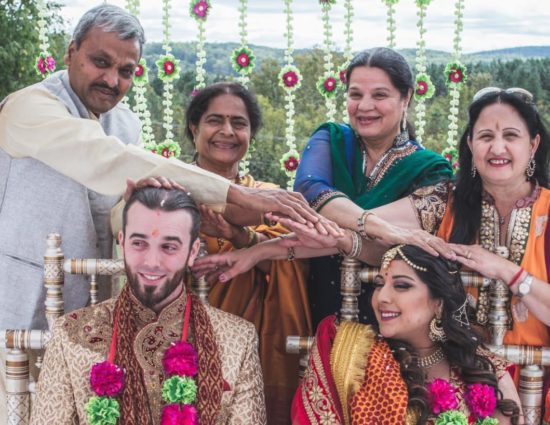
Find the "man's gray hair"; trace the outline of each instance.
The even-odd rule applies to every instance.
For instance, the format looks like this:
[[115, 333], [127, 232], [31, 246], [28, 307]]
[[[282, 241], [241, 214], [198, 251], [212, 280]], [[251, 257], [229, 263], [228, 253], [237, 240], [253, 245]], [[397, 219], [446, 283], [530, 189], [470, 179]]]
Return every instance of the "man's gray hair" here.
[[72, 38], [75, 42], [77, 49], [85, 38], [88, 31], [93, 27], [100, 27], [106, 32], [116, 32], [120, 40], [125, 40], [134, 39], [138, 40], [140, 47], [140, 56], [141, 56], [145, 39], [144, 31], [140, 23], [137, 18], [118, 6], [104, 4], [93, 8], [87, 11], [80, 19], [74, 31]]

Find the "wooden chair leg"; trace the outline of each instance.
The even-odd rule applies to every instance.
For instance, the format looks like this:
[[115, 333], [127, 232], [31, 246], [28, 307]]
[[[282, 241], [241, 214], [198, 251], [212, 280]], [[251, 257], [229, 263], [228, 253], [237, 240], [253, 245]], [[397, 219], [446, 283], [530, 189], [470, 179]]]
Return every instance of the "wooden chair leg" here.
[[542, 420], [542, 411], [543, 387], [544, 373], [541, 367], [537, 365], [527, 365], [521, 368], [519, 387], [519, 394], [526, 425], [540, 425]]
[[29, 382], [29, 362], [27, 353], [19, 349], [10, 349], [6, 356], [6, 381], [7, 403], [7, 425], [28, 425], [30, 420], [30, 395], [28, 390]]

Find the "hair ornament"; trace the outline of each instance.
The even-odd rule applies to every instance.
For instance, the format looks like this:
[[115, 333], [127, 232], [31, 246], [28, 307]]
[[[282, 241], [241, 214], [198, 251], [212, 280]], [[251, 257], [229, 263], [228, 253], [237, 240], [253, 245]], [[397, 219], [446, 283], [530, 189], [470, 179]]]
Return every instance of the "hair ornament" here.
[[467, 313], [467, 310], [468, 300], [467, 297], [460, 307], [455, 310], [451, 315], [452, 319], [453, 319], [459, 323], [464, 327], [469, 327], [470, 325]]
[[385, 254], [382, 259], [382, 263], [381, 268], [383, 269], [388, 268], [390, 263], [398, 256], [408, 265], [412, 268], [418, 271], [427, 272], [427, 267], [420, 266], [414, 263], [403, 253], [401, 248], [406, 245], [402, 244], [389, 249]]

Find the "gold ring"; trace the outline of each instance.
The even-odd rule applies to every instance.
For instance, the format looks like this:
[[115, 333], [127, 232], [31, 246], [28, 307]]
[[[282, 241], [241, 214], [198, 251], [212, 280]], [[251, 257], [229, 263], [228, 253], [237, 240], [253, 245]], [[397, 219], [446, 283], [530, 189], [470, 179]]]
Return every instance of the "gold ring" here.
[[468, 251], [468, 253], [466, 257], [467, 259], [471, 259], [472, 253]]

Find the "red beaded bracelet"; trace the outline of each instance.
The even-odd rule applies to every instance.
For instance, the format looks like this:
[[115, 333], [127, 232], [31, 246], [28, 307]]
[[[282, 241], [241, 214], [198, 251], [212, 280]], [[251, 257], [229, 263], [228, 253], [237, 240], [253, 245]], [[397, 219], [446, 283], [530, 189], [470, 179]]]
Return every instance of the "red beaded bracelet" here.
[[519, 268], [521, 269], [516, 273], [508, 284], [508, 287], [512, 287], [514, 285], [525, 270], [523, 268]]

